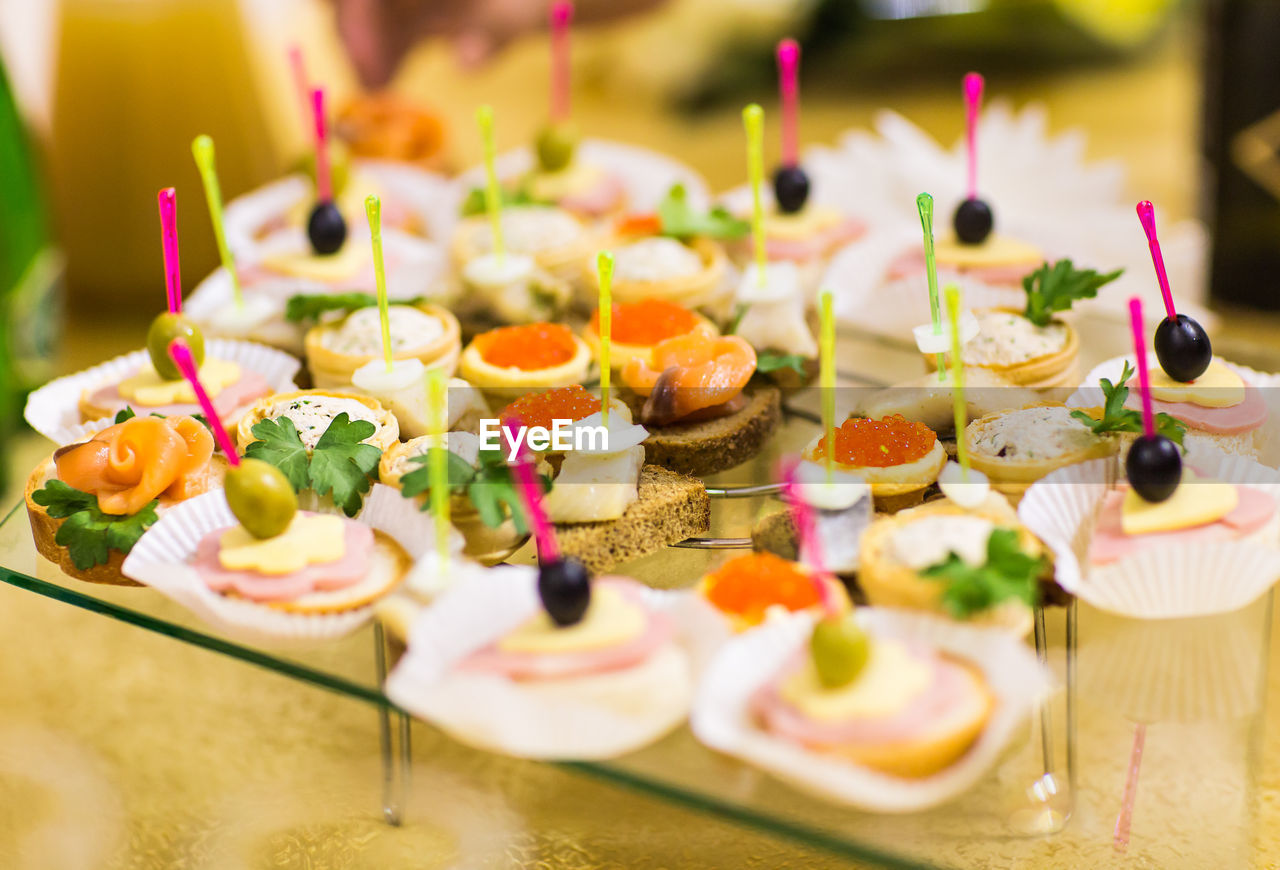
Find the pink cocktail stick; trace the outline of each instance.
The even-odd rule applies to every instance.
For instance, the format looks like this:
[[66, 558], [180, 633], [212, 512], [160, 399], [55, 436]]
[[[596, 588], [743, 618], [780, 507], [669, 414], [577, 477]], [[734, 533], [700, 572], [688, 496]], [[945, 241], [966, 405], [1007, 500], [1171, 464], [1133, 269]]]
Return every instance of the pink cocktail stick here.
[[1133, 297], [1129, 303], [1134, 346], [1139, 378], [1139, 386], [1142, 402], [1142, 411], [1144, 431], [1145, 436], [1149, 438], [1155, 435], [1154, 417], [1150, 392], [1148, 358], [1145, 346], [1142, 305], [1140, 297]]
[[311, 90], [316, 158], [316, 180], [318, 201], [327, 202], [332, 200], [331, 176], [327, 140], [327, 129], [324, 108], [324, 89], [318, 88]]
[[1166, 314], [1169, 319], [1175, 319], [1177, 315], [1173, 300], [1161, 249], [1156, 232], [1154, 213], [1154, 207], [1150, 201], [1141, 201], [1135, 207], [1148, 242], [1157, 278], [1163, 298]]
[[175, 339], [169, 344], [168, 351], [170, 357], [186, 379], [191, 385], [206, 418], [229, 463], [234, 467], [239, 465], [240, 461], [234, 445], [221, 421], [207, 392], [199, 380], [197, 367], [189, 347], [180, 339]]
[[160, 190], [157, 197], [162, 228], [162, 239], [166, 284], [168, 309], [170, 313], [180, 314], [182, 309], [182, 293], [180, 267], [178, 248], [176, 208], [176, 190], [172, 187]]
[[985, 80], [981, 74], [972, 71], [964, 77], [963, 88], [966, 105], [966, 125], [968, 172], [968, 199], [977, 198], [977, 130]]
[[829, 617], [839, 617], [840, 608], [827, 583], [827, 576], [823, 566], [821, 547], [811, 506], [804, 500], [797, 483], [798, 461], [792, 460], [784, 464], [782, 470], [783, 494], [790, 502], [801, 548], [808, 554], [813, 563], [814, 572], [812, 579], [825, 612]]
[[[535, 540], [540, 560], [546, 562], [556, 560], [559, 555], [554, 529], [546, 517], [541, 501], [542, 495], [526, 445], [521, 443], [516, 461], [510, 465]], [[508, 418], [501, 423], [506, 435], [505, 444], [515, 444], [514, 431], [523, 425], [517, 418]]]
[[1113, 842], [1115, 848], [1120, 851], [1125, 851], [1129, 842], [1130, 830], [1137, 789], [1138, 779], [1144, 749], [1146, 728], [1145, 724], [1138, 724], [1135, 729], [1134, 738], [1122, 800], [1121, 808], [1114, 831]]
[[551, 115], [554, 120], [565, 121], [571, 116], [571, 97], [570, 28], [574, 12], [574, 4], [569, 0], [560, 0], [551, 4], [550, 13], [552, 63], [551, 92]]
[[787, 166], [794, 166], [798, 164], [798, 67], [800, 51], [798, 44], [794, 39], [788, 38], [780, 41], [776, 50], [782, 113], [782, 163]]
[[291, 70], [295, 88], [297, 92], [298, 107], [302, 117], [304, 130], [309, 127], [312, 115], [310, 103], [311, 91], [307, 76], [304, 57], [301, 47], [295, 43], [290, 47], [288, 52]]

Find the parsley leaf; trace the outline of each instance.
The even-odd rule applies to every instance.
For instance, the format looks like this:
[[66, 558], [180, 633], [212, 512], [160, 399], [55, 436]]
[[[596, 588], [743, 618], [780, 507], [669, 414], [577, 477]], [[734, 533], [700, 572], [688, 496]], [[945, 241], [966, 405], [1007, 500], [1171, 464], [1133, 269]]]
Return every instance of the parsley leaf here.
[[[287, 299], [284, 315], [289, 322], [297, 322], [318, 320], [325, 314], [331, 312], [340, 312], [344, 314], [363, 308], [377, 306], [377, 299], [375, 295], [363, 292], [355, 291], [335, 294], [296, 294]], [[420, 296], [410, 299], [392, 301], [393, 305], [416, 305], [425, 300]]]
[[[1113, 433], [1140, 433], [1144, 431], [1141, 411], [1124, 407], [1130, 392], [1127, 381], [1135, 372], [1126, 359], [1119, 381], [1114, 383], [1103, 377], [1100, 382], [1105, 401], [1102, 416], [1098, 419], [1079, 409], [1071, 411], [1071, 417], [1081, 422], [1095, 434], [1102, 435]], [[1157, 412], [1154, 421], [1157, 434], [1167, 438], [1182, 446], [1186, 427], [1180, 420], [1164, 412]]]
[[738, 303], [735, 307], [735, 309], [730, 320], [722, 332], [722, 335], [732, 335], [736, 334], [743, 318], [747, 312], [750, 306], [746, 303]]
[[[460, 207], [460, 214], [464, 217], [484, 214], [487, 209], [487, 202], [485, 188], [477, 187], [469, 190]], [[499, 203], [500, 207], [540, 204], [528, 191], [522, 188], [513, 190], [501, 187], [499, 195]]]
[[379, 447], [362, 442], [374, 434], [376, 428], [372, 422], [360, 420], [352, 421], [344, 411], [332, 419], [313, 450], [308, 453], [299, 436], [292, 420], [287, 417], [261, 421], [253, 426], [251, 431], [258, 439], [247, 446], [245, 456], [265, 461], [279, 468], [297, 492], [310, 488], [320, 495], [331, 494], [334, 502], [349, 516], [355, 516], [362, 507], [363, 495], [369, 491], [381, 454]]
[[1095, 297], [1099, 289], [1117, 278], [1124, 272], [1120, 269], [1104, 275], [1091, 269], [1081, 270], [1075, 269], [1070, 259], [1062, 259], [1051, 265], [1046, 261], [1034, 272], [1023, 278], [1022, 284], [1028, 298], [1024, 316], [1037, 326], [1045, 326], [1050, 323], [1053, 313], [1068, 310], [1076, 300]]
[[675, 184], [657, 207], [663, 235], [683, 239], [698, 236], [720, 239], [737, 239], [746, 236], [750, 229], [750, 222], [734, 217], [722, 206], [713, 207], [707, 214], [697, 214], [688, 203], [686, 190], [682, 184]]
[[[425, 453], [411, 458], [410, 462], [420, 466], [403, 475], [400, 480], [402, 494], [406, 497], [413, 497], [430, 492], [429, 456], [437, 451], [445, 448], [431, 448]], [[446, 450], [446, 478], [449, 482], [451, 494], [465, 492], [467, 487], [477, 476], [476, 470], [462, 457], [455, 453]], [[430, 510], [429, 501], [423, 501], [422, 510]]]
[[55, 537], [55, 543], [67, 548], [73, 564], [79, 570], [86, 570], [94, 566], [108, 563], [111, 549], [127, 554], [146, 530], [157, 521], [156, 508], [159, 500], [153, 500], [134, 515], [117, 515], [105, 514], [100, 510], [96, 496], [76, 489], [57, 479], [50, 481], [41, 489], [32, 494], [32, 500], [45, 508], [51, 517], [64, 520]]
[[805, 358], [798, 354], [784, 354], [772, 351], [762, 351], [757, 356], [757, 371], [765, 373], [787, 369], [792, 370], [802, 376], [806, 375], [805, 366]]
[[134, 412], [131, 406], [127, 406], [115, 414], [113, 422], [115, 424], [119, 424], [136, 417], [136, 412]]
[[293, 421], [286, 416], [275, 419], [266, 419], [255, 424], [250, 431], [258, 439], [247, 446], [245, 456], [267, 462], [282, 471], [297, 493], [308, 487], [309, 479], [308, 471], [309, 459], [306, 448], [302, 443]]
[[1030, 606], [1034, 605], [1038, 588], [1036, 581], [1043, 567], [1043, 558], [1028, 555], [1019, 547], [1018, 534], [1014, 529], [996, 528], [988, 537], [986, 562], [980, 566], [969, 565], [953, 552], [943, 561], [925, 569], [921, 576], [947, 583], [942, 596], [942, 604], [953, 617], [963, 618], [992, 607], [1006, 600], [1019, 600]]

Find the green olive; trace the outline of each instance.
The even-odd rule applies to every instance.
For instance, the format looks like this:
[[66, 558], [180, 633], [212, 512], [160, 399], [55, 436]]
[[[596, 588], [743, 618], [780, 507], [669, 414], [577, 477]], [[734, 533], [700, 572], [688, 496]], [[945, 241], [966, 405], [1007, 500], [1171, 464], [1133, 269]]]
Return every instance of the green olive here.
[[150, 326], [147, 336], [147, 348], [153, 365], [160, 377], [166, 380], [180, 380], [183, 376], [169, 355], [169, 346], [172, 341], [179, 338], [184, 339], [191, 352], [197, 368], [203, 363], [205, 355], [204, 340], [202, 332], [196, 324], [182, 315], [166, 312], [157, 316]]
[[850, 614], [841, 618], [821, 620], [814, 628], [810, 641], [810, 648], [820, 682], [827, 688], [834, 689], [848, 684], [858, 677], [865, 666], [870, 652], [870, 639]]
[[536, 141], [536, 149], [539, 165], [545, 172], [557, 172], [571, 164], [579, 137], [575, 126], [570, 122], [552, 122], [540, 132]]
[[242, 458], [237, 466], [228, 471], [225, 480], [225, 494], [231, 511], [244, 527], [256, 538], [265, 539], [281, 534], [289, 527], [297, 510], [297, 495], [285, 475], [276, 467], [264, 461], [250, 458]]
[[[351, 156], [347, 146], [341, 140], [331, 139], [328, 144], [332, 193], [335, 198], [341, 195], [345, 189], [350, 175]], [[297, 162], [295, 166], [296, 170], [303, 173], [314, 182], [315, 176], [315, 154], [314, 149], [310, 149]]]

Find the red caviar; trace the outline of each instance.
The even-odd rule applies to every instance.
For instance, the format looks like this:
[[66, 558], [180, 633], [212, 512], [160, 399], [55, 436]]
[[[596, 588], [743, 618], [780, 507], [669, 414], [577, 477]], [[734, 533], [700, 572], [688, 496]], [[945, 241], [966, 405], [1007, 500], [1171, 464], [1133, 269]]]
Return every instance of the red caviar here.
[[[835, 430], [835, 461], [846, 466], [869, 467], [886, 467], [913, 462], [921, 459], [931, 451], [937, 440], [936, 434], [923, 423], [910, 421], [898, 413], [881, 419], [861, 418], [850, 418]], [[825, 434], [813, 451], [814, 458], [822, 459], [827, 455], [827, 440]]]
[[769, 606], [780, 605], [792, 611], [802, 610], [820, 604], [820, 597], [812, 577], [800, 566], [767, 552], [762, 552], [734, 557], [706, 577], [705, 594], [709, 601], [720, 610], [737, 615], [752, 623], [760, 622]]
[[[699, 322], [698, 316], [682, 306], [668, 301], [656, 299], [647, 299], [634, 303], [612, 304], [612, 340], [621, 343], [639, 346], [651, 346], [668, 338], [688, 334]], [[599, 310], [592, 314], [590, 328], [598, 333], [599, 327]]]
[[516, 416], [526, 428], [538, 426], [551, 429], [555, 420], [580, 420], [601, 410], [601, 400], [587, 392], [582, 386], [577, 384], [566, 387], [556, 388], [540, 393], [529, 394], [514, 401], [498, 414], [499, 421]]
[[478, 335], [473, 342], [484, 360], [495, 367], [516, 368], [525, 371], [536, 371], [564, 364], [575, 356], [577, 348], [573, 333], [565, 325], [543, 322], [498, 328]]

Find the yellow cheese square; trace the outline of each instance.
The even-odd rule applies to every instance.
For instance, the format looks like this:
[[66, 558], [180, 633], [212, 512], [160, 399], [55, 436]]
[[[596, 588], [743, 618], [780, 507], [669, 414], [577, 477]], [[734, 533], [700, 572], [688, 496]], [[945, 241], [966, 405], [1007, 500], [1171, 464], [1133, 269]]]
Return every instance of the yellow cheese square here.
[[324, 283], [333, 283], [353, 279], [368, 265], [371, 256], [368, 245], [355, 243], [349, 238], [338, 253], [330, 255], [315, 255], [309, 251], [305, 253], [278, 253], [265, 255], [261, 262], [264, 267], [274, 272], [296, 278]]
[[564, 627], [557, 626], [544, 610], [540, 610], [534, 617], [498, 642], [497, 647], [504, 652], [540, 654], [582, 652], [618, 646], [639, 636], [647, 627], [647, 616], [643, 609], [625, 598], [618, 590], [607, 586], [597, 586], [592, 589], [592, 600], [584, 617], [576, 624]]
[[[191, 404], [197, 401], [193, 388], [185, 378], [172, 381], [162, 379], [149, 361], [138, 373], [120, 382], [117, 388], [123, 398], [140, 407], [159, 407], [168, 405]], [[199, 370], [200, 380], [210, 397], [215, 397], [224, 389], [239, 380], [241, 373], [240, 367], [232, 362], [207, 357]]]
[[1185, 470], [1181, 483], [1170, 498], [1157, 503], [1147, 502], [1132, 489], [1128, 491], [1122, 504], [1121, 523], [1122, 530], [1127, 536], [1172, 531], [1205, 525], [1221, 519], [1235, 509], [1239, 501], [1238, 491], [1233, 484], [1199, 479], [1189, 470]]
[[220, 541], [219, 561], [223, 569], [253, 571], [269, 575], [285, 575], [300, 571], [308, 565], [339, 561], [345, 553], [345, 531], [342, 518], [334, 515], [306, 515], [299, 513], [284, 532], [272, 538], [262, 539], [255, 538], [242, 526], [238, 525], [224, 533]]
[[829, 207], [813, 206], [793, 214], [771, 213], [766, 216], [765, 223], [766, 236], [772, 239], [792, 241], [803, 241], [821, 233], [839, 224], [842, 220], [840, 213]]
[[1032, 265], [1039, 264], [1043, 258], [1041, 251], [1033, 246], [1014, 239], [992, 235], [980, 245], [968, 245], [953, 239], [939, 239], [935, 247], [936, 262], [941, 266], [950, 266], [960, 268], [977, 268], [1027, 264]]
[[1158, 365], [1150, 371], [1151, 398], [1162, 401], [1190, 403], [1204, 407], [1219, 408], [1232, 407], [1243, 402], [1245, 398], [1245, 385], [1240, 376], [1216, 358], [1200, 377], [1189, 383], [1174, 381]]
[[934, 672], [930, 662], [916, 656], [900, 641], [878, 637], [871, 646], [867, 663], [857, 678], [847, 685], [828, 689], [821, 683], [811, 656], [802, 668], [780, 685], [779, 696], [813, 721], [837, 722], [858, 718], [877, 718], [891, 716], [901, 710], [931, 685]]

